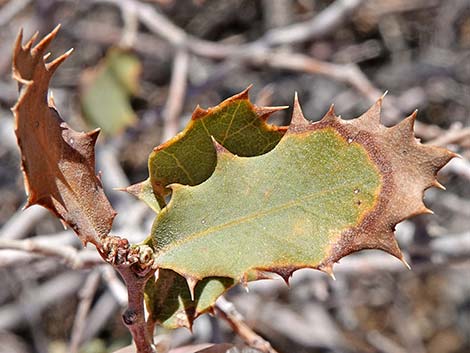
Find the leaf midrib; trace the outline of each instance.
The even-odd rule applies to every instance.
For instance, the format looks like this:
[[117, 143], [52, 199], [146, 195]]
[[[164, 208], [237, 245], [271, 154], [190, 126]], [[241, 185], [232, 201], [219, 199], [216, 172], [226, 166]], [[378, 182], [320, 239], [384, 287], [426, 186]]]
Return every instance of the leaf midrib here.
[[[172, 250], [172, 248], [181, 246], [183, 244], [187, 243], [196, 238], [201, 238], [221, 230], [227, 229], [246, 222], [247, 223], [255, 219], [263, 217], [276, 212], [297, 206], [306, 201], [312, 198], [325, 195], [346, 188], [350, 188], [352, 184], [363, 179], [358, 178], [345, 185], [341, 185], [337, 187], [312, 193], [302, 197], [298, 198], [268, 209], [251, 213], [247, 215], [222, 224], [217, 225], [207, 228], [203, 231], [197, 232], [192, 234], [187, 237], [180, 239], [173, 243], [168, 244], [167, 246], [161, 249], [161, 254]], [[358, 219], [365, 212], [367, 211], [367, 209], [358, 215]], [[371, 210], [374, 206], [377, 196], [375, 196]], [[170, 204], [168, 209], [171, 209]]]

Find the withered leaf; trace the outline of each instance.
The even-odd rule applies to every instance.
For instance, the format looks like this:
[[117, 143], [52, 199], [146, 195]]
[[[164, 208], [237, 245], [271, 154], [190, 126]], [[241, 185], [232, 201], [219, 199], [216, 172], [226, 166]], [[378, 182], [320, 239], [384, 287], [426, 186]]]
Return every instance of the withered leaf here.
[[18, 36], [13, 53], [13, 78], [19, 82], [20, 88], [19, 98], [12, 110], [14, 115], [17, 139], [20, 147], [25, 186], [28, 196], [27, 207], [34, 204], [42, 205], [54, 213], [75, 231], [85, 245], [89, 241], [99, 247], [101, 239], [110, 232], [115, 213], [103, 191], [100, 180], [96, 175], [94, 149], [99, 130], [94, 130], [86, 133], [73, 130], [61, 118], [52, 99], [48, 99], [48, 88], [52, 75], [61, 63], [70, 55], [70, 51], [47, 63], [45, 51], [59, 30], [58, 26], [33, 47], [37, 34], [32, 37], [26, 44], [22, 46], [22, 30]]

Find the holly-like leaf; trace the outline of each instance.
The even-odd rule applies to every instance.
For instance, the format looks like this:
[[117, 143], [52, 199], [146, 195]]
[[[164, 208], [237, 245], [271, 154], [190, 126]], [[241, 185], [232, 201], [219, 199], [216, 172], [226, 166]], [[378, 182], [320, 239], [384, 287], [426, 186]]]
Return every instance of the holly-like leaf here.
[[104, 193], [100, 181], [96, 175], [94, 149], [99, 130], [85, 133], [74, 131], [61, 119], [52, 99], [47, 100], [49, 83], [53, 74], [60, 64], [70, 55], [71, 51], [46, 64], [45, 50], [59, 31], [58, 27], [33, 47], [37, 33], [23, 47], [22, 42], [22, 32], [18, 35], [13, 56], [13, 77], [19, 82], [21, 89], [18, 101], [12, 109], [15, 119], [17, 140], [21, 150], [22, 167], [28, 199], [27, 206], [38, 204], [48, 208], [73, 229], [84, 243], [100, 244], [101, 239], [108, 234], [111, 228], [115, 213]]
[[248, 94], [249, 89], [246, 90], [224, 101], [216, 107], [205, 110], [199, 107], [194, 111], [190, 122], [184, 130], [172, 139], [154, 149], [149, 158], [149, 172], [151, 184], [161, 203], [164, 204], [163, 199], [168, 192], [167, 185], [174, 183], [178, 183], [186, 185], [196, 185], [207, 179], [213, 173], [216, 163], [216, 154], [212, 144], [211, 136], [233, 153], [240, 156], [256, 156], [270, 151], [279, 141], [285, 132], [287, 128], [267, 124], [265, 120], [273, 113], [286, 107], [256, 107], [249, 101]]
[[333, 264], [347, 254], [364, 249], [381, 249], [405, 261], [394, 237], [395, 224], [414, 215], [430, 212], [422, 202], [424, 190], [432, 186], [440, 186], [435, 177], [438, 170], [456, 155], [446, 149], [421, 145], [413, 135], [414, 114], [389, 129], [380, 124], [381, 98], [371, 109], [357, 119], [342, 121], [331, 109], [320, 122], [310, 124], [304, 117], [296, 100], [292, 121], [286, 134], [272, 151], [260, 156], [248, 158], [237, 157], [216, 143], [217, 166], [210, 179], [197, 186], [171, 185], [173, 193], [170, 203], [159, 214], [153, 226], [151, 243], [157, 253], [156, 262], [160, 268], [170, 269], [186, 277], [190, 289], [194, 289], [199, 280], [213, 276], [229, 277], [239, 281], [246, 281], [248, 272], [267, 271], [279, 274], [287, 281], [294, 270], [301, 268], [315, 268], [331, 273]]
[[139, 78], [141, 70], [141, 65], [139, 59], [130, 51], [118, 48], [111, 48], [107, 53], [104, 59], [94, 68], [88, 70], [84, 73], [81, 84], [81, 104], [84, 116], [89, 123], [93, 126], [99, 127], [103, 130], [105, 134], [113, 135], [119, 132], [124, 128], [132, 124], [136, 121], [136, 116], [131, 106], [129, 101], [132, 96], [137, 94], [139, 89]]

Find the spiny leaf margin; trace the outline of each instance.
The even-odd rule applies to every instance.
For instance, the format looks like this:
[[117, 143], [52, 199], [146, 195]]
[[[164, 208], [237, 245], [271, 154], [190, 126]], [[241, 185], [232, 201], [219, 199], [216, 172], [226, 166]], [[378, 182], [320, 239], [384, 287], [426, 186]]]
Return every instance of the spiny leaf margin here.
[[[382, 98], [365, 113], [355, 120], [343, 120], [335, 115], [332, 108], [320, 122], [311, 124], [304, 117], [296, 98], [292, 121], [288, 131], [277, 147], [267, 154], [274, 153], [287, 139], [331, 128], [350, 144], [359, 144], [366, 151], [368, 156], [380, 173], [382, 181], [376, 204], [372, 209], [363, 216], [358, 224], [343, 231], [329, 246], [327, 255], [317, 263], [298, 265], [277, 265], [252, 268], [246, 268], [244, 273], [229, 273], [217, 269], [217, 264], [211, 263], [208, 257], [200, 258], [199, 252], [194, 249], [194, 262], [206, 268], [204, 275], [183, 264], [166, 263], [165, 255], [170, 251], [177, 254], [180, 240], [175, 239], [172, 245], [162, 248], [158, 241], [166, 242], [163, 238], [155, 239], [154, 246], [157, 252], [157, 264], [162, 268], [171, 269], [186, 277], [190, 288], [194, 288], [197, 281], [209, 276], [228, 276], [243, 281], [248, 272], [257, 270], [277, 273], [287, 281], [294, 271], [300, 268], [307, 267], [319, 269], [331, 274], [334, 263], [350, 253], [364, 249], [381, 249], [405, 262], [394, 236], [395, 225], [403, 220], [419, 214], [429, 213], [422, 200], [424, 192], [427, 188], [440, 185], [436, 179], [436, 174], [455, 154], [442, 148], [426, 146], [419, 143], [413, 135], [413, 124], [416, 117], [416, 112], [394, 127], [388, 128], [379, 123]], [[195, 191], [199, 187], [172, 185], [173, 193], [172, 198], [178, 198], [179, 194]], [[216, 143], [219, 165], [223, 159], [237, 158]], [[152, 231], [153, 235], [164, 217], [171, 212], [171, 203], [157, 218]], [[204, 183], [210, 183], [215, 174]], [[181, 202], [177, 208], [182, 207]], [[175, 226], [175, 232], [179, 233]]]
[[25, 186], [28, 196], [26, 207], [36, 204], [46, 207], [75, 231], [84, 244], [91, 242], [99, 248], [103, 238], [109, 234], [116, 213], [111, 206], [103, 190], [101, 183], [95, 172], [95, 162], [94, 147], [99, 133], [98, 129], [86, 133], [73, 130], [61, 118], [52, 98], [47, 99], [50, 80], [56, 69], [71, 54], [72, 49], [50, 62], [45, 62], [51, 53], [45, 54], [47, 48], [59, 31], [60, 24], [33, 47], [38, 35], [37, 31], [26, 44], [22, 45], [23, 33], [21, 29], [15, 44], [13, 56], [13, 78], [20, 84], [20, 95], [16, 104], [12, 109], [15, 121], [15, 131], [21, 152], [22, 169]]

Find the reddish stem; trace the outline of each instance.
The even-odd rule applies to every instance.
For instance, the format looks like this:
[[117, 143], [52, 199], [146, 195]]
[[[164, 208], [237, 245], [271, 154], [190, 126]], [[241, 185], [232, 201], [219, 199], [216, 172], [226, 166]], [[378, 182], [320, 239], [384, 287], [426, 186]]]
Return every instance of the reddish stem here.
[[128, 307], [122, 316], [124, 322], [128, 328], [132, 335], [136, 346], [136, 353], [157, 353], [153, 342], [153, 337], [147, 328], [147, 323], [145, 319], [144, 302], [144, 290], [147, 280], [153, 275], [154, 271], [152, 271], [143, 277], [141, 277], [134, 271], [133, 266], [123, 265], [117, 267], [117, 269], [125, 281], [128, 291]]

